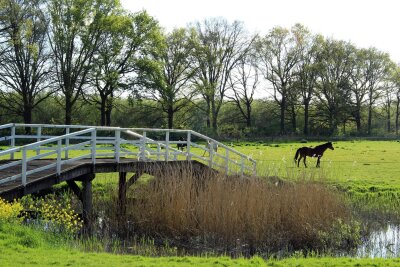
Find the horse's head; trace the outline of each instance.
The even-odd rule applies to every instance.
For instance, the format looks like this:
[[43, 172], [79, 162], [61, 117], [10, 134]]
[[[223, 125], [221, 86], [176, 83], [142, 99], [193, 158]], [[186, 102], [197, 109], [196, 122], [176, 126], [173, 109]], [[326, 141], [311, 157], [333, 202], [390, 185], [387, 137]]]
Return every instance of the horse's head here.
[[332, 150], [334, 150], [334, 148], [332, 144], [332, 142], [328, 142], [327, 145], [328, 148]]

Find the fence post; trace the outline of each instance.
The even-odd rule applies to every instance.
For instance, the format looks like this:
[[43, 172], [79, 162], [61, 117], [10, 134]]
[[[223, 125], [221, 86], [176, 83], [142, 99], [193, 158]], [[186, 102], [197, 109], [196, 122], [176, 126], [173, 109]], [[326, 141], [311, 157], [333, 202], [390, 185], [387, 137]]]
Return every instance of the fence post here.
[[244, 172], [244, 158], [245, 157], [241, 156], [241, 176], [243, 176]]
[[146, 134], [145, 130], [142, 134], [142, 139], [140, 150], [140, 160], [145, 160], [146, 158], [145, 154], [146, 148]]
[[187, 136], [187, 160], [190, 161], [191, 159], [190, 146], [191, 148], [191, 133], [192, 132], [188, 131]]
[[121, 132], [120, 130], [116, 130], [115, 133], [115, 137], [114, 154], [115, 160], [118, 164], [120, 160], [120, 140], [121, 142], [120, 135], [121, 137]]
[[24, 187], [26, 184], [26, 180], [27, 164], [27, 153], [26, 148], [23, 148], [22, 153], [22, 170], [21, 174], [22, 184]]
[[168, 161], [169, 159], [169, 137], [170, 133], [167, 129], [166, 134], [166, 142], [165, 157], [165, 161]]
[[209, 140], [208, 139], [208, 143], [209, 157], [209, 167], [212, 168], [213, 166], [213, 161], [214, 145], [213, 141]]
[[[37, 142], [41, 141], [42, 129], [41, 125], [40, 127], [39, 125], [37, 128]], [[39, 145], [36, 151], [36, 154], [39, 155], [40, 153], [40, 147]]]
[[56, 162], [57, 175], [60, 175], [61, 171], [61, 165], [62, 149], [62, 139], [59, 139], [57, 142], [57, 164]]
[[[66, 149], [65, 152], [65, 159], [68, 159], [69, 157], [69, 153], [68, 155], [69, 149], [68, 150], [69, 144], [69, 137], [66, 137], [65, 144]], [[66, 128], [66, 134], [67, 136], [70, 132], [70, 129], [68, 125]]]
[[96, 162], [96, 128], [94, 128], [92, 129], [91, 138], [91, 154], [92, 164], [94, 165]]
[[[14, 148], [15, 146], [15, 135], [16, 131], [14, 123], [13, 126], [11, 128], [11, 135], [10, 144], [11, 148]], [[10, 159], [13, 160], [14, 158], [14, 153], [13, 151], [10, 155]]]
[[226, 149], [226, 154], [225, 165], [226, 163], [225, 170], [227, 176], [229, 173], [229, 151], [230, 150]]

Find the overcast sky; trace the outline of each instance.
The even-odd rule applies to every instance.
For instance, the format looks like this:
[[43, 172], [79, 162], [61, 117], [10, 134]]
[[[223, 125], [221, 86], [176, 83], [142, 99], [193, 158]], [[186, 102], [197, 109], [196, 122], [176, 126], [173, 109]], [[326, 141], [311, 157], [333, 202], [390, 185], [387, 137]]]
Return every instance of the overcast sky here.
[[200, 21], [212, 17], [224, 17], [230, 22], [236, 20], [243, 21], [246, 27], [250, 32], [265, 33], [275, 26], [291, 27], [296, 23], [300, 23], [310, 29], [312, 33], [319, 33], [324, 36], [351, 42], [360, 48], [376, 47], [379, 51], [388, 52], [395, 63], [400, 63], [400, 0], [394, 0], [272, 0], [199, 0], [195, 1], [187, 0], [121, 0], [123, 7], [133, 12], [145, 10], [152, 16], [159, 21], [160, 25], [169, 31], [177, 27], [184, 27], [191, 22]]

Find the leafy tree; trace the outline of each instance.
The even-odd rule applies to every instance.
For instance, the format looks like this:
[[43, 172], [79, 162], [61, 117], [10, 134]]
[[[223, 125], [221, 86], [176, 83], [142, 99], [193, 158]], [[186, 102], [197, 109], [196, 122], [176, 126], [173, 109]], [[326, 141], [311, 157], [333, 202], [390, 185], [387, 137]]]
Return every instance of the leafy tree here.
[[112, 13], [103, 24], [104, 28], [101, 34], [101, 40], [98, 48], [95, 52], [93, 60], [93, 67], [90, 73], [90, 83], [96, 88], [96, 92], [91, 92], [87, 97], [90, 102], [96, 104], [100, 110], [101, 120], [101, 125], [111, 125], [111, 114], [114, 104], [115, 97], [124, 91], [124, 89], [133, 86], [134, 81], [148, 61], [147, 57], [158, 45], [160, 37], [158, 23], [144, 11], [134, 14], [126, 14], [120, 7], [116, 7]]
[[368, 108], [367, 131], [368, 134], [371, 134], [372, 120], [372, 114], [373, 108], [377, 100], [381, 98], [383, 82], [386, 80], [390, 72], [390, 70], [393, 64], [389, 57], [387, 53], [380, 52], [373, 48], [372, 48], [365, 51], [365, 73], [364, 71], [365, 84], [368, 94], [368, 102], [367, 104]]
[[2, 2], [0, 13], [0, 26], [3, 30], [1, 36], [2, 37], [0, 59], [2, 63], [0, 70], [0, 82], [4, 85], [4, 89], [0, 93], [0, 97], [4, 99], [1, 103], [2, 106], [15, 114], [22, 116], [25, 123], [32, 123], [32, 113], [34, 108], [51, 94], [50, 85], [50, 71], [48, 42], [46, 36], [48, 25], [48, 19], [43, 12], [44, 2], [40, 0], [27, 1], [19, 0], [6, 0]]
[[395, 121], [395, 125], [396, 135], [400, 134], [399, 133], [399, 128], [400, 108], [400, 65], [397, 65], [397, 66], [393, 68], [393, 70], [392, 74], [390, 78], [392, 83], [395, 90], [396, 102], [396, 108]]
[[317, 94], [316, 94], [320, 102], [319, 115], [325, 119], [328, 124], [329, 134], [333, 134], [337, 131], [338, 124], [348, 119], [349, 113], [349, 108], [348, 101], [350, 98], [350, 77], [352, 69], [354, 65], [355, 55], [355, 47], [351, 44], [346, 42], [333, 40], [323, 40], [322, 49], [318, 59], [319, 79]]
[[311, 101], [315, 95], [315, 89], [317, 84], [318, 72], [318, 65], [317, 60], [318, 54], [321, 50], [320, 44], [322, 43], [323, 37], [318, 35], [314, 37], [308, 34], [304, 36], [305, 38], [304, 49], [299, 63], [296, 67], [294, 80], [293, 85], [298, 90], [300, 98], [301, 103], [304, 108], [304, 121], [303, 134], [308, 136], [309, 132], [309, 117]]
[[114, 9], [119, 6], [119, 2], [115, 0], [50, 0], [48, 9], [51, 19], [49, 35], [57, 77], [56, 78], [60, 91], [64, 98], [65, 118], [65, 124], [71, 124], [73, 107], [77, 100], [82, 95], [85, 84], [87, 84], [88, 74], [91, 68], [94, 55], [100, 45], [102, 35]]
[[189, 30], [181, 28], [182, 29], [176, 29], [165, 37], [165, 44], [157, 57], [158, 61], [161, 66], [160, 77], [155, 79], [159, 81], [149, 90], [150, 97], [159, 103], [163, 112], [167, 115], [167, 120], [168, 128], [174, 128], [174, 117], [176, 113], [189, 104], [193, 96], [193, 90], [189, 88], [192, 86], [191, 81], [196, 71], [196, 67], [193, 67], [193, 48], [191, 40], [191, 33]]

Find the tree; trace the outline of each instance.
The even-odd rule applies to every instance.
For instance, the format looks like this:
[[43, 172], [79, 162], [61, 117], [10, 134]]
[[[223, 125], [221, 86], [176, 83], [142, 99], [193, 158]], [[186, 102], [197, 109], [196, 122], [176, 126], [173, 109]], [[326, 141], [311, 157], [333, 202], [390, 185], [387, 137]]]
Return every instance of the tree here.
[[328, 134], [334, 134], [339, 124], [340, 123], [347, 120], [349, 113], [350, 85], [350, 77], [352, 69], [354, 65], [355, 55], [355, 47], [351, 44], [346, 42], [333, 40], [325, 40], [322, 45], [322, 50], [318, 58], [318, 78], [319, 80], [316, 94], [320, 102], [319, 115], [325, 118], [328, 125]]
[[391, 77], [390, 77], [393, 84], [394, 90], [395, 88], [396, 102], [396, 108], [395, 121], [395, 125], [396, 135], [400, 134], [399, 133], [399, 128], [400, 108], [400, 65], [396, 65], [398, 66], [394, 67]]
[[368, 102], [367, 104], [368, 108], [367, 131], [369, 135], [371, 134], [372, 114], [373, 108], [377, 100], [381, 97], [382, 91], [382, 87], [383, 83], [387, 78], [391, 68], [393, 64], [389, 57], [388, 53], [379, 52], [374, 47], [365, 51], [365, 73], [364, 71], [365, 84], [368, 94]]
[[250, 48], [254, 40], [249, 38], [246, 34], [243, 23], [236, 21], [230, 24], [225, 20], [214, 18], [206, 20], [202, 23], [197, 23], [194, 28], [196, 32], [194, 40], [194, 57], [197, 70], [195, 77], [195, 83], [198, 91], [205, 101], [207, 106], [206, 111], [208, 118], [207, 124], [216, 132], [217, 128], [217, 118], [228, 88], [227, 84], [232, 71], [239, 61], [247, 52]]
[[299, 63], [296, 68], [295, 73], [295, 80], [292, 85], [298, 90], [300, 98], [301, 103], [304, 108], [304, 119], [303, 134], [308, 136], [309, 132], [309, 117], [311, 101], [315, 95], [315, 89], [317, 84], [318, 72], [318, 64], [317, 59], [319, 54], [321, 50], [321, 45], [323, 37], [319, 35], [315, 36], [307, 35], [305, 37], [305, 46]]
[[287, 110], [290, 98], [290, 91], [292, 79], [294, 78], [294, 74], [295, 68], [301, 59], [302, 51], [304, 47], [304, 38], [308, 31], [301, 24], [297, 24], [290, 30], [280, 27], [273, 28], [265, 37], [258, 40], [257, 45], [258, 54], [260, 61], [260, 68], [266, 80], [271, 83], [273, 91], [273, 98], [280, 108], [280, 133], [285, 134], [285, 111]]
[[249, 53], [240, 59], [237, 65], [234, 69], [229, 79], [229, 88], [231, 89], [232, 95], [227, 94], [227, 98], [231, 100], [236, 106], [239, 110], [245, 121], [247, 127], [252, 127], [252, 105], [256, 89], [259, 84], [259, 75], [258, 70], [256, 66], [256, 62], [253, 54]]
[[0, 81], [4, 86], [5, 90], [0, 91], [0, 97], [5, 100], [1, 102], [3, 107], [16, 114], [23, 117], [23, 121], [28, 124], [32, 123], [32, 112], [35, 107], [52, 93], [50, 89], [50, 59], [47, 39], [46, 35], [48, 27], [48, 19], [42, 11], [44, 2], [40, 0], [29, 1], [17, 0], [5, 0], [2, 6], [0, 21], [1, 28], [3, 29], [2, 36], [0, 59], [2, 63], [0, 70]]
[[113, 12], [114, 14], [107, 19], [103, 24], [104, 29], [101, 33], [99, 45], [94, 54], [92, 69], [89, 74], [90, 78], [90, 83], [97, 90], [87, 96], [88, 101], [95, 104], [99, 107], [101, 118], [101, 125], [111, 125], [111, 114], [114, 104], [115, 97], [126, 88], [134, 85], [135, 78], [146, 64], [148, 54], [158, 46], [160, 36], [158, 23], [144, 11], [134, 14], [126, 14], [120, 7], [116, 7]]
[[87, 84], [88, 74], [91, 68], [94, 54], [100, 45], [100, 41], [105, 41], [101, 37], [108, 20], [114, 9], [119, 6], [119, 2], [115, 0], [50, 0], [48, 9], [51, 19], [49, 35], [55, 66], [55, 70], [57, 74], [56, 80], [64, 98], [65, 118], [65, 124], [71, 124], [73, 107], [76, 102], [83, 92], [84, 86]]
[[193, 48], [191, 40], [191, 33], [188, 29], [176, 29], [171, 33], [166, 36], [165, 43], [162, 50], [157, 58], [161, 66], [160, 76], [149, 92], [152, 98], [158, 102], [161, 106], [162, 111], [167, 115], [167, 120], [168, 128], [173, 128], [174, 124], [174, 114], [189, 104], [193, 96], [193, 90], [188, 89], [191, 85], [191, 81], [196, 71], [196, 67], [193, 67], [193, 57], [192, 59]]

